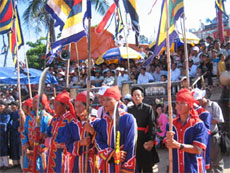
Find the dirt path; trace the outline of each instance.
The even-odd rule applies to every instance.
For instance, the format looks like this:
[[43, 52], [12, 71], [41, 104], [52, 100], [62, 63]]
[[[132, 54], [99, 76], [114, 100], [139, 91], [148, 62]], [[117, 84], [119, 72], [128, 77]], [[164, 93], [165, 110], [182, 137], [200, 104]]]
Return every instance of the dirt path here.
[[[168, 150], [166, 149], [159, 149], [158, 152], [160, 158], [160, 162], [153, 167], [153, 172], [156, 173], [166, 173], [167, 168], [168, 164]], [[230, 156], [228, 155], [229, 156], [224, 156], [224, 173], [230, 173]], [[17, 173], [22, 172], [19, 168], [13, 168], [15, 169], [10, 169], [6, 171], [4, 171], [4, 173], [9, 172], [13, 173]], [[0, 173], [3, 173], [3, 171], [0, 171]]]

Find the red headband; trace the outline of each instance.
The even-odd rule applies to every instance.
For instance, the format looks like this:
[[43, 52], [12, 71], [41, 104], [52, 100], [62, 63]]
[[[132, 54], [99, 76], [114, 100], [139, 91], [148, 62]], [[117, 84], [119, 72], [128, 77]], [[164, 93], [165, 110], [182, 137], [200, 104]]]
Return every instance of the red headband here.
[[30, 98], [26, 100], [25, 100], [23, 104], [26, 106], [30, 107], [31, 109], [33, 100], [34, 99]]
[[[53, 113], [53, 112], [50, 107], [48, 98], [44, 93], [42, 96], [41, 102], [42, 104], [49, 113]], [[33, 98], [37, 98], [36, 99], [38, 98], [38, 94]]]
[[112, 87], [111, 87], [106, 90], [103, 96], [107, 97], [111, 97], [118, 101], [120, 100], [121, 96], [120, 90], [118, 86], [117, 85]]
[[87, 102], [87, 91], [85, 91], [78, 93], [78, 95], [76, 96], [76, 100], [74, 101], [79, 101], [85, 103]]
[[70, 112], [74, 117], [75, 115], [75, 113], [73, 105], [70, 100], [71, 100], [69, 93], [65, 91], [61, 92], [63, 93], [60, 93], [55, 97], [55, 101], [62, 102], [60, 103], [67, 104], [69, 106]]

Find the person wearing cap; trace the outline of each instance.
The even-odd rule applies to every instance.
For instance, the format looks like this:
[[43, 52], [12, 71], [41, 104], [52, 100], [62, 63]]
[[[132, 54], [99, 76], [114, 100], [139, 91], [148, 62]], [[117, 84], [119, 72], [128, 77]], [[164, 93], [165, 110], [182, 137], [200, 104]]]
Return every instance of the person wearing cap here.
[[133, 104], [132, 100], [132, 96], [130, 94], [126, 94], [123, 100], [124, 100], [124, 104], [128, 107], [132, 106]]
[[[77, 94], [74, 107], [75, 109], [76, 118], [73, 120], [67, 125], [65, 133], [64, 132], [65, 142], [66, 148], [69, 153], [71, 153], [72, 158], [69, 160], [70, 170], [72, 172], [85, 172], [85, 160], [86, 154], [89, 156], [88, 161], [88, 172], [94, 172], [96, 167], [95, 163], [96, 159], [96, 149], [93, 144], [94, 144], [94, 141], [96, 133], [93, 127], [96, 124], [97, 120], [96, 118], [90, 115], [87, 118], [87, 111], [86, 107], [87, 101], [87, 91], [84, 91]], [[87, 146], [89, 146], [89, 151], [90, 152], [86, 153], [86, 145]]]
[[68, 166], [68, 164], [64, 164], [66, 160], [63, 158], [67, 157], [67, 152], [65, 144], [65, 131], [66, 127], [70, 121], [74, 120], [75, 118], [74, 106], [72, 105], [69, 93], [65, 91], [63, 91], [56, 96], [54, 100], [54, 108], [55, 114], [52, 120], [47, 129], [47, 133], [48, 137], [50, 137], [49, 141], [48, 152], [47, 168], [47, 172], [63, 172], [63, 170], [69, 170], [67, 169], [69, 168], [64, 166]]
[[[195, 103], [194, 106], [194, 107], [197, 112], [199, 117], [204, 123], [206, 128], [207, 128], [209, 136], [208, 137], [208, 141], [207, 148], [204, 154], [205, 154], [205, 166], [206, 170], [210, 169], [210, 142], [211, 126], [211, 115], [206, 109], [199, 105]], [[202, 98], [204, 95], [205, 97], [206, 92], [204, 89], [203, 91], [198, 88], [196, 88], [192, 90], [192, 93], [195, 99], [198, 100]]]
[[192, 49], [192, 56], [193, 54], [192, 58], [193, 62], [195, 65], [199, 65], [200, 63], [200, 53], [201, 55], [200, 50], [198, 46], [194, 46]]
[[10, 151], [10, 158], [12, 159], [13, 163], [13, 167], [16, 167], [20, 165], [20, 159], [21, 149], [21, 145], [20, 132], [18, 130], [20, 126], [19, 112], [18, 110], [19, 106], [18, 102], [14, 101], [10, 103], [11, 107], [10, 117], [11, 117], [9, 125], [9, 133]]
[[212, 74], [213, 76], [217, 76], [218, 72], [218, 64], [220, 60], [220, 58], [218, 56], [218, 51], [215, 49], [213, 49], [212, 52], [212, 61], [211, 59], [212, 65]]
[[223, 157], [222, 157], [220, 148], [219, 143], [220, 137], [218, 125], [220, 123], [224, 123], [224, 119], [221, 108], [220, 107], [217, 102], [212, 101], [204, 97], [206, 93], [205, 90], [196, 89], [194, 96], [198, 101], [200, 106], [201, 106], [208, 111], [211, 115], [211, 130], [210, 149], [211, 147], [210, 154], [210, 172], [218, 172], [216, 173], [223, 172], [224, 170], [224, 166]]
[[120, 87], [122, 87], [122, 82], [130, 80], [129, 79], [129, 78], [128, 74], [125, 74], [125, 69], [122, 67], [119, 69], [120, 73], [117, 77], [117, 85]]
[[100, 159], [100, 170], [103, 172], [115, 172], [115, 166], [114, 159], [117, 158], [115, 152], [115, 147], [114, 132], [115, 130], [120, 132], [120, 172], [134, 172], [136, 160], [135, 153], [136, 138], [137, 136], [136, 132], [137, 130], [136, 125], [136, 121], [132, 114], [126, 112], [122, 109], [120, 109], [118, 105], [121, 98], [121, 94], [118, 86], [114, 86], [107, 89], [104, 94], [104, 101], [103, 105], [106, 112], [105, 116], [97, 122], [96, 134], [97, 132], [96, 139], [96, 146], [98, 150]]
[[193, 97], [191, 92], [187, 89], [182, 89], [177, 93], [176, 100], [176, 110], [178, 115], [173, 121], [173, 130], [168, 132], [169, 128], [167, 124], [167, 129], [166, 136], [164, 140], [166, 143], [166, 147], [173, 150], [173, 160], [172, 158], [173, 166], [173, 172], [206, 172], [205, 167], [205, 163], [203, 153], [206, 149], [208, 141], [208, 132], [203, 122], [199, 117], [197, 113], [193, 107], [194, 103], [199, 103]]
[[186, 76], [183, 76], [181, 79], [181, 88], [185, 88], [189, 89], [188, 81]]
[[136, 119], [138, 127], [138, 132], [137, 147], [136, 156], [137, 160], [136, 171], [139, 172], [152, 172], [152, 168], [155, 163], [159, 162], [159, 158], [156, 150], [154, 142], [156, 133], [155, 130], [155, 115], [153, 110], [151, 106], [145, 103], [143, 103], [144, 95], [145, 92], [143, 88], [138, 86], [134, 86], [131, 90], [132, 99], [134, 103], [134, 105], [130, 107], [128, 107], [128, 112], [132, 114], [133, 114]]
[[7, 170], [9, 167], [9, 163], [8, 154], [9, 152], [8, 147], [9, 129], [10, 115], [7, 109], [8, 108], [8, 104], [2, 100], [0, 100], [0, 170]]
[[209, 59], [209, 55], [207, 54], [202, 54], [201, 57], [202, 61], [199, 67], [200, 68], [201, 68], [203, 74], [205, 73], [207, 73], [203, 76], [208, 79], [208, 85], [211, 86], [212, 86], [213, 81], [212, 80], [212, 68], [213, 68], [211, 63]]
[[105, 112], [103, 104], [104, 97], [103, 96], [105, 92], [109, 87], [107, 86], [102, 86], [96, 94], [97, 97], [100, 105], [102, 105], [98, 108], [97, 113], [97, 117], [100, 118], [98, 119], [103, 118], [104, 112]]

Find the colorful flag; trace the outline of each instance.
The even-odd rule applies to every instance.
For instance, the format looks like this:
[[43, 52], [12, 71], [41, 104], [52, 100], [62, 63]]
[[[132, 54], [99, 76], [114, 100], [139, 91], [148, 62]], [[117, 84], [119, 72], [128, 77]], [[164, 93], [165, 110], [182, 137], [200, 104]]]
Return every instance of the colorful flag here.
[[113, 3], [109, 8], [104, 16], [102, 20], [99, 24], [96, 29], [96, 32], [99, 33], [103, 31], [112, 14], [113, 14], [116, 8], [116, 3]]
[[2, 34], [6, 33], [10, 31], [13, 25], [13, 7], [12, 0], [1, 0], [0, 3], [0, 34]]
[[115, 36], [117, 39], [118, 34], [121, 33], [124, 28], [124, 26], [121, 14], [120, 8], [118, 6], [116, 14], [116, 23]]
[[139, 17], [137, 13], [136, 2], [136, 0], [123, 0], [124, 5], [126, 13], [129, 13], [131, 18], [132, 28], [135, 32], [136, 41], [136, 45], [138, 45], [139, 29], [140, 31], [139, 26]]
[[221, 11], [224, 15], [224, 16], [228, 18], [228, 16], [225, 10], [224, 1], [226, 0], [215, 0], [215, 5], [217, 9]]
[[[152, 62], [152, 59], [159, 54], [164, 47], [166, 47], [166, 32], [167, 34], [166, 27], [167, 18], [166, 11], [166, 0], [164, 0], [163, 0], [162, 5], [161, 12], [161, 16], [158, 33], [155, 45], [153, 42], [150, 46], [154, 46], [153, 55], [146, 60], [143, 64], [143, 66], [145, 66]], [[178, 35], [175, 29], [175, 25], [178, 19], [183, 15], [184, 11], [184, 5], [183, 0], [167, 0], [168, 2], [169, 18], [169, 31], [168, 29], [169, 35], [169, 46], [171, 47], [174, 40]], [[150, 47], [150, 48], [151, 49], [153, 47]]]
[[54, 42], [52, 46], [51, 45], [51, 50], [48, 56], [51, 55], [51, 57], [48, 63], [51, 63], [54, 57], [57, 56], [58, 51], [60, 51], [64, 45], [66, 45], [72, 42], [76, 42], [86, 35], [83, 25], [83, 11], [82, 13], [83, 4], [82, 0], [48, 0], [46, 7], [46, 9], [52, 16], [56, 21], [55, 26], [60, 26], [61, 34], [60, 38]]

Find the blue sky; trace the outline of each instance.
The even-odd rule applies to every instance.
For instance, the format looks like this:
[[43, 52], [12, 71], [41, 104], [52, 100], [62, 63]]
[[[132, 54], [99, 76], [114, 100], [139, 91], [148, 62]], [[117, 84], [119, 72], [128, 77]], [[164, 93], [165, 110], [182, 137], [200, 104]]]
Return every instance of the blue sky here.
[[[213, 19], [216, 15], [215, 0], [184, 0], [184, 4], [186, 19], [186, 30], [194, 28], [198, 29], [202, 21], [204, 24], [207, 18]], [[140, 23], [140, 33], [148, 37], [149, 39], [154, 40], [158, 31], [159, 20], [160, 16], [160, 11], [162, 0], [157, 0], [156, 4], [153, 8], [151, 13], [149, 13], [155, 0], [136, 0]], [[46, 36], [46, 32], [35, 33], [33, 28], [28, 29], [24, 24], [22, 26], [25, 42], [31, 41], [35, 41], [42, 36]], [[103, 16], [101, 16], [93, 10], [92, 15], [92, 25], [95, 25], [99, 23]], [[18, 3], [19, 15], [22, 23], [24, 23], [22, 20], [22, 16], [24, 11], [26, 7], [26, 3]], [[19, 51], [19, 56], [20, 60], [24, 60], [24, 52], [28, 49], [28, 45], [23, 47]], [[227, 14], [230, 14], [230, 0], [226, 0], [225, 5], [226, 10]], [[7, 66], [13, 66], [12, 59], [9, 52], [8, 57]], [[108, 30], [114, 34], [114, 24], [112, 23]], [[133, 36], [134, 34], [132, 32], [128, 38], [130, 42], [134, 42]], [[0, 66], [3, 66], [4, 56], [0, 55]], [[119, 3], [123, 12], [123, 21], [125, 18], [123, 4]], [[1, 49], [3, 44], [2, 41], [2, 36], [0, 39], [0, 47]], [[108, 0], [112, 4], [113, 0]], [[8, 43], [6, 35], [5, 39]]]

